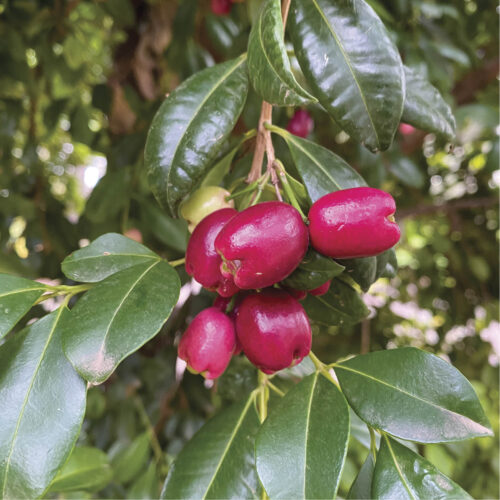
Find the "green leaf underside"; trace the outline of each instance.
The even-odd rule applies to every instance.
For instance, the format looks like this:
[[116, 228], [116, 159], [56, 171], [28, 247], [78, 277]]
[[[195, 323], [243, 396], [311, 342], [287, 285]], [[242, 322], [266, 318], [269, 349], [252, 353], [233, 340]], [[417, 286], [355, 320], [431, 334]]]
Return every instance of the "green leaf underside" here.
[[114, 233], [108, 233], [98, 238], [88, 246], [74, 252], [63, 261], [61, 266], [63, 272], [67, 277], [76, 281], [85, 282], [98, 282], [103, 280], [109, 276], [129, 267], [139, 264], [148, 262], [152, 264], [153, 260], [159, 260], [160, 257], [141, 244], [122, 235]]
[[369, 311], [356, 290], [342, 280], [334, 279], [331, 284], [329, 291], [325, 295], [319, 296], [315, 296], [308, 294], [306, 298], [301, 302], [311, 320], [327, 326], [338, 325], [348, 325], [357, 323], [367, 316]]
[[125, 269], [105, 279], [85, 294], [77, 303], [61, 326], [62, 330], [64, 352], [78, 372], [87, 380], [93, 383], [101, 383], [108, 378], [122, 360], [138, 349], [155, 335], [169, 316], [178, 299], [180, 284], [178, 276], [174, 269], [166, 262], [154, 260]]
[[404, 69], [406, 77], [406, 95], [403, 112], [401, 120], [419, 129], [434, 133], [439, 136], [444, 138], [449, 141], [453, 141], [455, 137], [456, 122], [450, 107], [442, 97], [439, 91], [422, 76], [417, 71], [405, 66]]
[[292, 72], [284, 41], [284, 32], [281, 14], [281, 0], [266, 0], [262, 7], [260, 14], [250, 33], [248, 48], [248, 64], [250, 80], [255, 90], [265, 101], [278, 106], [296, 106], [317, 100], [298, 84]]
[[376, 463], [373, 475], [372, 492], [372, 498], [381, 498], [391, 500], [415, 500], [427, 498], [432, 499], [468, 499], [472, 498], [459, 486], [435, 468], [432, 464], [422, 457], [396, 441], [385, 435], [381, 441], [380, 449], [377, 455]]
[[298, 172], [304, 183], [308, 194], [311, 201], [314, 202], [323, 196], [331, 192], [354, 187], [366, 186], [365, 182], [361, 176], [341, 158], [329, 150], [308, 140], [297, 137], [283, 130], [280, 134], [288, 144], [292, 157]]
[[342, 389], [350, 405], [361, 418], [370, 425], [403, 439], [425, 443], [457, 441], [476, 437], [492, 435], [491, 428], [472, 386], [462, 374], [451, 365], [438, 357], [415, 348], [403, 348], [395, 350], [381, 351], [355, 357], [337, 365], [335, 369]]
[[59, 472], [50, 486], [49, 492], [58, 492], [79, 491], [83, 490], [88, 491], [97, 491], [103, 487], [111, 481], [113, 474], [106, 454], [102, 451], [96, 448], [88, 447], [77, 447], [73, 451], [70, 457]]
[[145, 161], [151, 188], [160, 204], [175, 217], [180, 203], [206, 174], [211, 165], [212, 161], [232, 130], [243, 108], [248, 90], [248, 79], [246, 65], [246, 54], [238, 58], [206, 69], [195, 74], [182, 84], [164, 101], [153, 120], [147, 139], [145, 151]]
[[198, 432], [185, 446], [170, 469], [161, 494], [161, 499], [250, 498], [259, 498], [260, 488], [254, 461], [254, 439], [260, 425], [255, 408], [252, 394], [249, 398], [228, 408], [216, 416], [201, 428]]
[[270, 498], [302, 499], [335, 498], [345, 460], [349, 436], [349, 413], [347, 404], [340, 390], [322, 375], [317, 372], [305, 378], [287, 393], [264, 423], [257, 437], [256, 448], [256, 461], [259, 477]]
[[341, 274], [344, 270], [344, 266], [327, 257], [320, 254], [312, 249], [309, 249], [306, 255], [296, 270], [283, 281], [285, 285], [298, 290], [312, 290], [320, 286], [326, 282]]
[[402, 114], [405, 88], [403, 66], [397, 49], [391, 40], [383, 24], [371, 7], [362, 0], [292, 0], [288, 24], [297, 59], [314, 95], [339, 125], [353, 138], [363, 143], [372, 151], [387, 149], [391, 144]]
[[85, 411], [86, 386], [67, 360], [62, 351], [60, 325], [62, 318], [69, 314], [64, 307], [39, 320], [0, 346], [0, 401], [7, 402], [0, 413], [0, 498], [35, 498], [43, 493], [67, 458], [78, 436]]
[[373, 474], [375, 465], [372, 454], [370, 453], [361, 468], [349, 491], [347, 498], [355, 500], [372, 500], [372, 492], [371, 494]]
[[0, 339], [8, 333], [34, 304], [39, 297], [46, 291], [45, 285], [23, 278], [21, 278], [7, 274], [0, 274]]

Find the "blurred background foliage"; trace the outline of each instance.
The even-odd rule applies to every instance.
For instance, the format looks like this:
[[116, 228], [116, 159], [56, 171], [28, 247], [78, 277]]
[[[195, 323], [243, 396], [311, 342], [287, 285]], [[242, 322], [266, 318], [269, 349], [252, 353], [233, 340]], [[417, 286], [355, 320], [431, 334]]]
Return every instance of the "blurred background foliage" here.
[[[68, 254], [105, 232], [121, 232], [141, 241], [168, 259], [182, 257], [188, 237], [184, 221], [167, 218], [149, 192], [142, 167], [142, 154], [148, 127], [163, 97], [194, 72], [243, 52], [260, 0], [235, 4], [229, 17], [211, 15], [208, 0], [0, 0], [0, 272], [61, 282], [60, 261]], [[396, 197], [403, 238], [397, 249], [399, 271], [396, 278], [378, 280], [364, 297], [372, 313], [362, 324], [349, 328], [315, 329], [314, 350], [326, 362], [357, 352], [411, 345], [439, 354], [454, 364], [472, 381], [498, 437], [498, 371], [500, 348], [498, 261], [498, 188], [500, 184], [498, 127], [498, 6], [490, 0], [368, 0], [389, 28], [406, 63], [426, 75], [452, 105], [456, 115], [458, 135], [454, 147], [437, 143], [435, 137], [402, 125], [391, 150], [375, 156], [353, 142], [318, 108], [309, 108], [316, 122], [311, 138], [334, 150], [360, 171], [370, 185], [390, 191]], [[189, 318], [212, 302], [214, 296], [190, 284], [181, 270], [184, 286], [180, 303], [159, 336], [125, 361], [106, 384], [90, 389], [87, 414], [78, 447], [47, 496], [71, 497], [156, 498], [172, 457], [217, 408], [238, 398], [255, 383], [255, 370], [242, 359], [236, 359], [214, 388], [176, 366], [175, 343]], [[420, 451], [476, 498], [498, 498], [498, 440], [494, 438], [442, 445], [420, 445]], [[366, 427], [354, 420], [352, 442], [339, 495], [344, 496], [366, 454]], [[260, 106], [258, 96], [251, 92], [237, 132], [256, 127]], [[249, 167], [252, 151], [245, 149], [236, 157], [228, 184]], [[93, 465], [76, 492], [64, 480], [84, 463]], [[294, 110], [278, 109], [273, 120], [284, 127]], [[277, 152], [286, 165], [291, 163], [287, 152], [277, 139]], [[44, 314], [41, 304], [24, 323]], [[279, 382], [285, 386], [294, 380], [290, 374]]]

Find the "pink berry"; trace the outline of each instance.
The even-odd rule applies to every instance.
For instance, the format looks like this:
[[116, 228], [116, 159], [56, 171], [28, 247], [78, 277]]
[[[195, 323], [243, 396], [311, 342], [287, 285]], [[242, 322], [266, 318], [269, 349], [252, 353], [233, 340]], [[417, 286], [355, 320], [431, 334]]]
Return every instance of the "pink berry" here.
[[240, 305], [236, 320], [236, 329], [238, 338], [248, 359], [265, 373], [271, 373], [299, 363], [310, 351], [312, 339], [309, 321], [305, 311], [298, 301], [284, 290], [268, 289], [260, 293], [249, 294]]
[[413, 126], [405, 123], [400, 123], [399, 128], [399, 132], [403, 135], [409, 135], [413, 134], [416, 130]]
[[219, 16], [224, 16], [229, 14], [231, 10], [232, 3], [231, 0], [211, 0], [211, 9], [213, 13]]
[[312, 290], [309, 290], [308, 293], [315, 296], [321, 296], [327, 293], [331, 285], [331, 280], [329, 280], [322, 285]]
[[314, 127], [314, 122], [311, 116], [308, 111], [299, 109], [295, 112], [293, 116], [288, 123], [287, 130], [291, 133], [295, 135], [303, 138], [307, 138], [312, 131]]
[[225, 370], [234, 352], [236, 344], [235, 330], [233, 321], [215, 307], [211, 307], [200, 312], [192, 321], [183, 335], [179, 344], [178, 351], [179, 357], [184, 360], [192, 371], [202, 374], [206, 379], [213, 379], [219, 377]]
[[222, 262], [221, 258], [217, 253], [214, 246], [214, 241], [226, 223], [238, 213], [235, 209], [225, 208], [212, 213], [203, 219], [196, 227], [190, 239], [187, 247], [185, 267], [188, 274], [196, 279], [201, 285], [210, 290], [217, 291], [222, 297], [229, 297], [233, 295], [238, 291], [238, 287], [234, 283], [230, 276], [223, 276], [220, 271], [220, 267]]
[[359, 187], [332, 192], [322, 197], [313, 204], [309, 212], [309, 230], [312, 247], [322, 254], [332, 258], [358, 258], [376, 255], [392, 247], [400, 240], [400, 230], [393, 217], [396, 207], [393, 197], [388, 193], [374, 188], [364, 187]]
[[231, 219], [220, 232], [215, 241], [215, 248], [222, 257], [223, 261], [221, 268], [222, 274], [229, 279], [234, 276], [234, 282], [240, 289], [260, 289], [281, 281], [297, 267], [307, 251], [308, 243], [308, 236], [307, 227], [304, 223], [298, 211], [290, 205], [277, 201], [271, 201], [258, 204], [248, 208]]

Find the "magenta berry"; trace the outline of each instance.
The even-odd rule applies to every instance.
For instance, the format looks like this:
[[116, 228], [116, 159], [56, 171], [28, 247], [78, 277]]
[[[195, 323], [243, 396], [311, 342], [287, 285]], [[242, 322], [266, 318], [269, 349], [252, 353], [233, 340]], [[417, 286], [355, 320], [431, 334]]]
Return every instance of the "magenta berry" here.
[[400, 240], [400, 230], [393, 217], [396, 207], [393, 197], [388, 193], [374, 188], [364, 187], [359, 187], [332, 192], [322, 197], [313, 204], [309, 212], [309, 229], [311, 244], [318, 252], [332, 258], [356, 258], [376, 255], [392, 247]]
[[221, 258], [217, 253], [214, 246], [214, 242], [217, 236], [226, 223], [239, 212], [230, 208], [225, 208], [212, 213], [203, 219], [196, 227], [190, 239], [187, 247], [185, 267], [188, 274], [193, 277], [202, 285], [209, 290], [216, 291], [223, 297], [229, 297], [233, 295], [238, 291], [238, 287], [234, 283], [230, 276], [224, 277], [219, 270], [222, 262]]
[[234, 352], [236, 345], [236, 339], [234, 323], [231, 319], [218, 309], [213, 306], [199, 313], [192, 321], [183, 335], [179, 344], [178, 351], [179, 357], [187, 362], [188, 367], [193, 371], [201, 374], [208, 379], [218, 378], [225, 370]]
[[310, 351], [312, 338], [310, 324], [304, 309], [289, 293], [283, 290], [267, 289], [260, 293], [249, 294], [242, 302], [237, 313], [236, 324], [237, 336], [248, 359], [262, 371], [269, 374], [299, 363]]
[[240, 289], [260, 289], [281, 281], [297, 267], [307, 251], [308, 243], [308, 231], [298, 211], [290, 205], [277, 201], [271, 201], [258, 204], [248, 208], [231, 219], [220, 232], [215, 241], [215, 247], [218, 253], [222, 256], [223, 262], [221, 269], [223, 275], [228, 278], [234, 276], [234, 282]]
[[313, 119], [309, 113], [305, 110], [297, 110], [292, 117], [289, 122], [287, 126], [287, 130], [291, 133], [295, 135], [303, 138], [307, 138], [312, 131], [314, 127], [314, 123]]
[[308, 293], [315, 296], [321, 296], [327, 293], [331, 285], [331, 280], [329, 280], [322, 285], [312, 290], [309, 290]]
[[213, 13], [220, 16], [224, 16], [229, 14], [231, 10], [232, 3], [231, 0], [211, 0], [211, 9]]

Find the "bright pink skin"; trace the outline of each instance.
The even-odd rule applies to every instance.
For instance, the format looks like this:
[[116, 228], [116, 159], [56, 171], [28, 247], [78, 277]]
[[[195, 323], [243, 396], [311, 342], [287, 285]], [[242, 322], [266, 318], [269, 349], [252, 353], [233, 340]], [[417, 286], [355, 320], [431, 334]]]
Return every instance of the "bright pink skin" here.
[[321, 296], [327, 293], [331, 285], [331, 280], [329, 280], [319, 287], [316, 288], [312, 290], [309, 290], [308, 293], [314, 296]]
[[399, 241], [400, 235], [399, 227], [395, 222], [391, 222], [388, 217], [394, 214], [396, 209], [395, 201], [390, 194], [374, 188], [360, 187], [332, 192], [322, 197], [313, 204], [309, 212], [309, 230], [312, 246], [323, 255], [333, 258], [356, 258], [376, 255], [392, 247]]
[[236, 338], [234, 322], [217, 308], [211, 307], [200, 312], [190, 324], [180, 340], [178, 351], [179, 357], [185, 361], [192, 370], [203, 375], [206, 379], [214, 379], [220, 376], [225, 370], [234, 352], [236, 344]]
[[297, 267], [307, 251], [308, 243], [308, 231], [298, 211], [290, 205], [277, 201], [271, 201], [258, 204], [248, 208], [231, 219], [220, 232], [215, 241], [215, 248], [222, 257], [224, 262], [221, 267], [222, 275], [228, 278], [234, 275], [234, 282], [240, 289], [260, 289], [281, 281]]
[[298, 301], [284, 290], [268, 289], [260, 293], [249, 294], [240, 305], [236, 320], [236, 329], [238, 338], [248, 359], [262, 371], [269, 374], [299, 363], [310, 352], [312, 339], [309, 321], [305, 311]]
[[287, 130], [291, 133], [295, 135], [303, 138], [307, 138], [312, 131], [314, 127], [314, 122], [310, 114], [305, 110], [297, 110], [292, 117], [289, 122], [287, 126]]
[[187, 248], [185, 266], [187, 273], [192, 276], [203, 286], [211, 291], [215, 291], [223, 297], [230, 297], [238, 292], [238, 288], [230, 276], [223, 276], [220, 271], [222, 261], [214, 246], [215, 239], [226, 223], [238, 213], [235, 209], [225, 208], [212, 213], [203, 219], [196, 227], [190, 238]]
[[413, 134], [416, 130], [413, 126], [405, 123], [401, 123], [399, 126], [399, 132], [403, 135], [409, 135]]
[[211, 9], [213, 13], [220, 16], [224, 16], [229, 14], [231, 10], [232, 3], [231, 0], [211, 0]]

